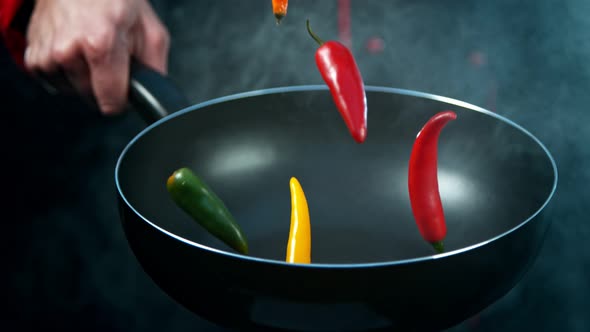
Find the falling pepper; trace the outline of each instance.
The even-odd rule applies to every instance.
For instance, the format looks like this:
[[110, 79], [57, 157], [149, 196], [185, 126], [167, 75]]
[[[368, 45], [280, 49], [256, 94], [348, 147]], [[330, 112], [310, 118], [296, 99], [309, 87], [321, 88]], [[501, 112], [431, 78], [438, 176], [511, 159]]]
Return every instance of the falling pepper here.
[[236, 221], [220, 198], [198, 177], [189, 168], [180, 168], [173, 173], [167, 180], [167, 189], [174, 202], [210, 233], [237, 251], [243, 254], [248, 254], [248, 246], [246, 238]]
[[352, 136], [357, 143], [363, 143], [367, 135], [367, 104], [364, 83], [356, 62], [350, 50], [344, 45], [337, 41], [330, 41], [324, 42], [316, 35], [312, 31], [310, 27], [309, 20], [307, 20], [307, 30], [311, 37], [320, 45], [315, 54], [315, 58], [316, 64], [323, 78], [330, 90], [334, 101]]
[[280, 24], [282, 19], [286, 16], [287, 12], [288, 4], [288, 0], [272, 0], [273, 13], [276, 19], [276, 24]]
[[292, 204], [291, 215], [291, 221], [290, 230], [287, 248], [286, 261], [290, 263], [311, 263], [311, 232], [309, 211], [307, 202], [304, 193], [298, 180], [294, 176], [290, 180], [291, 206]]
[[446, 235], [447, 231], [443, 208], [440, 196], [438, 181], [437, 158], [438, 140], [443, 127], [450, 121], [456, 119], [456, 114], [451, 111], [444, 111], [436, 114], [425, 124], [418, 134], [414, 143], [409, 163], [409, 169], [408, 184], [410, 201], [414, 217], [420, 232], [425, 241], [429, 242], [437, 252], [442, 253], [444, 249], [443, 241]]

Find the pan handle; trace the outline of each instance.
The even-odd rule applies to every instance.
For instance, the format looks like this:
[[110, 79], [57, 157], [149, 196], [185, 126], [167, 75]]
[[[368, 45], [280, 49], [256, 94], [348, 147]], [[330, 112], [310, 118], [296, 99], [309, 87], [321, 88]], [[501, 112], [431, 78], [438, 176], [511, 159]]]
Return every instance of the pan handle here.
[[191, 105], [186, 96], [179, 90], [175, 84], [166, 77], [135, 60], [131, 64], [130, 73], [129, 102], [137, 112], [141, 115], [144, 120], [150, 124], [172, 113], [185, 108]]
[[[185, 108], [191, 105], [188, 99], [174, 83], [165, 76], [134, 59], [132, 59], [130, 67], [129, 92], [127, 107], [136, 110], [143, 119], [149, 124], [157, 121], [172, 113]], [[40, 81], [47, 91], [53, 94], [61, 92], [73, 94], [75, 90], [63, 72], [59, 72], [49, 75], [38, 71], [35, 76]], [[84, 100], [93, 108], [98, 109], [95, 99], [87, 98]]]

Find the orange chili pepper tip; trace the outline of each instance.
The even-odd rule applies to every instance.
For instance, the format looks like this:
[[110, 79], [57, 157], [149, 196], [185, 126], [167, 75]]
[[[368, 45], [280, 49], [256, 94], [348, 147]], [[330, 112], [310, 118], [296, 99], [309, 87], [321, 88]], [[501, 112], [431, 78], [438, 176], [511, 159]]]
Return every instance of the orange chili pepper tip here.
[[176, 172], [175, 172], [170, 176], [168, 177], [167, 182], [167, 186], [169, 187], [173, 185], [175, 178]]
[[287, 248], [286, 261], [290, 263], [311, 263], [311, 233], [309, 211], [306, 199], [303, 191], [299, 182], [295, 177], [291, 177], [290, 182], [291, 203], [292, 207], [291, 212], [291, 223]]
[[282, 22], [280, 21], [287, 15], [288, 0], [272, 0], [273, 13], [276, 19], [277, 26], [278, 25]]

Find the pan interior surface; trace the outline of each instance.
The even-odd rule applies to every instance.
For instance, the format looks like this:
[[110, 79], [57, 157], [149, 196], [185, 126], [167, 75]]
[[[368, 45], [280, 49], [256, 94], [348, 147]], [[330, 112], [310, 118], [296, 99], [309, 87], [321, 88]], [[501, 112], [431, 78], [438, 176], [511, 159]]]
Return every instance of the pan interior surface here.
[[195, 243], [228, 252], [233, 250], [209, 234], [175, 205], [169, 197], [165, 185], [167, 177], [180, 167], [189, 167], [217, 193], [242, 227], [248, 239], [251, 256], [281, 261], [285, 259], [291, 212], [289, 181], [294, 175], [300, 182], [308, 200], [312, 227], [312, 259], [314, 263], [336, 264], [386, 262], [431, 256], [434, 250], [422, 240], [414, 221], [408, 196], [407, 179], [409, 157], [416, 135], [429, 118], [440, 111], [454, 110], [458, 119], [449, 123], [442, 132], [439, 143], [438, 158], [440, 192], [445, 211], [448, 233], [445, 243], [447, 251], [457, 250], [486, 241], [517, 227], [539, 211], [550, 198], [555, 188], [557, 171], [551, 157], [540, 143], [516, 125], [499, 117], [466, 106], [405, 93], [400, 90], [367, 88], [368, 116], [368, 136], [364, 144], [355, 144], [335, 106], [327, 89], [311, 88], [307, 89], [282, 89], [269, 93], [255, 93], [196, 106], [180, 112], [149, 127], [128, 146], [120, 158], [116, 175], [120, 193], [131, 206], [147, 220], [170, 233]]

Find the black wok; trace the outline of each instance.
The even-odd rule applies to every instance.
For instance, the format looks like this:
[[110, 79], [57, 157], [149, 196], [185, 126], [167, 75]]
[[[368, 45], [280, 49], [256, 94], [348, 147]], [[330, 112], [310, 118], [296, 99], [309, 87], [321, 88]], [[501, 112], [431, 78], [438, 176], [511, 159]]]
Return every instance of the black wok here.
[[[536, 257], [551, 219], [543, 213], [557, 185], [557, 170], [552, 156], [539, 140], [514, 122], [475, 106], [452, 99], [414, 91], [367, 86], [368, 116], [368, 138], [362, 146], [352, 140], [325, 86], [298, 86], [241, 93], [188, 107], [155, 122], [137, 135], [121, 153], [115, 172], [122, 222], [130, 247], [149, 276], [176, 301], [206, 319], [223, 326], [257, 330], [272, 328], [307, 331], [322, 330], [340, 331], [391, 330], [436, 330], [450, 327], [481, 311], [515, 286]], [[444, 129], [439, 144], [439, 183], [448, 225], [447, 253], [437, 255], [422, 239], [412, 217], [407, 190], [407, 167], [413, 142], [422, 125], [437, 112], [450, 109], [459, 116]], [[164, 182], [174, 170], [186, 166], [202, 177], [222, 199], [244, 229], [250, 245], [250, 256], [239, 255], [204, 231], [170, 200]], [[290, 220], [289, 178], [294, 176], [300, 180], [309, 204], [312, 226], [312, 265], [284, 263]], [[169, 89], [163, 96], [177, 109], [183, 104]], [[155, 88], [171, 88], [163, 80]]]

